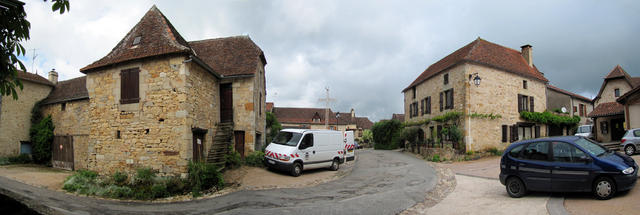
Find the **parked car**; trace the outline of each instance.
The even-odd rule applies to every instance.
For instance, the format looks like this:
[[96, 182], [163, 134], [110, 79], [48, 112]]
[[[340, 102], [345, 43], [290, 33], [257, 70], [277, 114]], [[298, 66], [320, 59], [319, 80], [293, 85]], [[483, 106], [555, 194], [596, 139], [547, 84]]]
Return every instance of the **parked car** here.
[[529, 191], [558, 192], [592, 192], [597, 199], [610, 199], [616, 192], [629, 190], [636, 184], [638, 166], [632, 158], [621, 153], [614, 152], [587, 138], [574, 136], [565, 136], [534, 139], [521, 141], [512, 144], [507, 148], [502, 156], [500, 164], [500, 182], [505, 186], [509, 195], [516, 198], [524, 196]]
[[576, 133], [575, 132], [574, 136], [581, 136], [586, 138], [593, 139], [593, 135], [592, 130], [593, 125], [583, 125], [578, 127]]
[[301, 175], [303, 170], [319, 168], [329, 168], [334, 171], [338, 170], [340, 163], [344, 163], [345, 149], [345, 143], [342, 132], [337, 131], [323, 130], [291, 129], [284, 129], [279, 132], [265, 150], [265, 163], [268, 168], [273, 169], [277, 169], [289, 171], [291, 175], [296, 176]]
[[640, 128], [634, 128], [636, 129], [631, 129], [626, 132], [621, 141], [621, 148], [624, 150], [625, 154], [629, 155], [630, 156], [637, 152], [637, 150], [640, 145]]

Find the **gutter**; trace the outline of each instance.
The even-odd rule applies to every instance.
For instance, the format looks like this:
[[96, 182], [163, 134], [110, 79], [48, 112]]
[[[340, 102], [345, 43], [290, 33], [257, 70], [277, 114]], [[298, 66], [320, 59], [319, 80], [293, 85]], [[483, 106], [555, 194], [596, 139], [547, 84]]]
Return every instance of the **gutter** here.
[[189, 55], [189, 59], [184, 61], [182, 61], [186, 63], [192, 61], [201, 66], [211, 74], [220, 79], [225, 77], [217, 73], [209, 66], [196, 56], [192, 55]]

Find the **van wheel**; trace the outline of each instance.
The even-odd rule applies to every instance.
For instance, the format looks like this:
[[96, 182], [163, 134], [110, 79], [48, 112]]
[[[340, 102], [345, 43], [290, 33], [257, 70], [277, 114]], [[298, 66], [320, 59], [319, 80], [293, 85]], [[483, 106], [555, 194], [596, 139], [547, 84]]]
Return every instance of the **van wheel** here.
[[635, 152], [636, 151], [634, 146], [632, 145], [626, 145], [624, 148], [625, 155], [626, 154], [630, 156], [634, 154]]
[[337, 171], [339, 168], [339, 163], [338, 159], [334, 159], [332, 162], [330, 169], [333, 171]]
[[519, 198], [525, 195], [527, 191], [525, 186], [524, 184], [519, 178], [515, 177], [511, 177], [507, 179], [506, 184], [506, 189], [509, 195], [510, 196], [514, 198]]
[[593, 189], [593, 192], [596, 198], [597, 199], [601, 200], [605, 200], [610, 199], [614, 195], [616, 191], [616, 187], [614, 182], [610, 179], [606, 177], [600, 177], [595, 181]]
[[298, 164], [296, 161], [296, 164], [295, 162], [291, 171], [291, 175], [295, 177], [297, 177], [301, 175], [302, 171], [302, 167], [299, 162]]

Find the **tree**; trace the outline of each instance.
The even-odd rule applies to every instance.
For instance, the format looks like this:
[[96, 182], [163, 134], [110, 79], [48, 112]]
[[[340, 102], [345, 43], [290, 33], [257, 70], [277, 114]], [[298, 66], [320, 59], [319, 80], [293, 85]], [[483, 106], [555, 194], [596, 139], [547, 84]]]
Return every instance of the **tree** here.
[[54, 135], [53, 133], [54, 127], [51, 117], [51, 114], [41, 120], [36, 124], [31, 127], [30, 132], [30, 136], [31, 142], [33, 146], [33, 150], [32, 154], [34, 162], [42, 164], [46, 164], [51, 160], [51, 156], [52, 152], [51, 147], [53, 141]]
[[266, 123], [267, 135], [266, 137], [267, 143], [270, 143], [271, 141], [277, 134], [282, 128], [281, 124], [278, 121], [275, 115], [276, 114], [270, 113], [272, 112], [267, 112], [266, 115]]
[[400, 145], [399, 143], [401, 138], [400, 135], [403, 125], [400, 121], [396, 120], [386, 120], [377, 122], [373, 125], [371, 130], [373, 135], [374, 147], [376, 149], [397, 149]]
[[370, 143], [373, 139], [373, 135], [371, 131], [371, 130], [368, 129], [363, 131], [362, 140], [365, 143]]
[[[25, 49], [20, 43], [29, 39], [30, 22], [26, 19], [27, 14], [24, 9], [24, 3], [16, 0], [0, 0], [0, 96], [8, 95], [12, 95], [13, 99], [18, 100], [16, 88], [23, 89], [21, 81], [17, 78], [18, 72], [18, 66], [23, 73], [27, 71], [25, 66], [17, 57], [25, 54]], [[62, 14], [70, 9], [69, 0], [53, 0], [52, 11], [58, 11]]]

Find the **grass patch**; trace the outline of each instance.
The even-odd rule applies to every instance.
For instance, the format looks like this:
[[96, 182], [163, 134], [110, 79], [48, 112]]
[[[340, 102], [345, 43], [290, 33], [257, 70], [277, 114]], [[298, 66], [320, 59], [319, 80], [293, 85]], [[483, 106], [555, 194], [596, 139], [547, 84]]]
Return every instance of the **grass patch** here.
[[246, 157], [244, 163], [249, 166], [259, 167], [263, 167], [264, 165], [265, 156], [264, 152], [260, 151], [254, 151]]
[[22, 164], [32, 163], [33, 162], [31, 156], [27, 154], [21, 154], [17, 156], [5, 157], [0, 158], [0, 165]]

